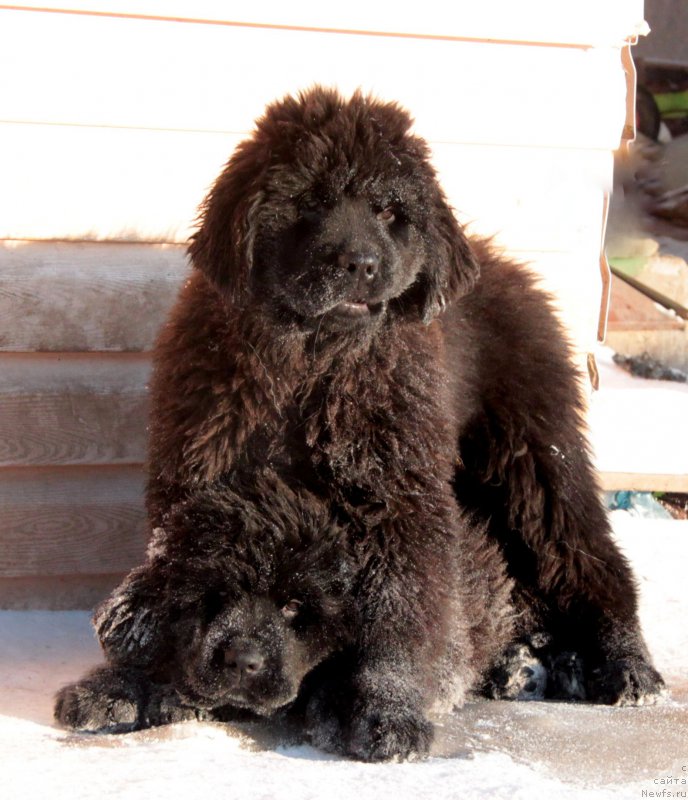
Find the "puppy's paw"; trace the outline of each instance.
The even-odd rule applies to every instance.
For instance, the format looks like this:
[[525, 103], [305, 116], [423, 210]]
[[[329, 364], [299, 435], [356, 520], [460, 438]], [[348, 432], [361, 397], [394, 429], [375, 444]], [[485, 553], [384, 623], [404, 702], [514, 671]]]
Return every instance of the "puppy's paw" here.
[[588, 700], [595, 703], [620, 706], [647, 705], [655, 704], [666, 696], [665, 684], [660, 674], [640, 656], [632, 656], [611, 661], [598, 668], [591, 671], [586, 686]]
[[372, 704], [362, 714], [355, 716], [351, 723], [348, 736], [347, 753], [355, 758], [370, 762], [388, 761], [394, 759], [422, 758], [427, 756], [434, 736], [432, 725], [421, 712], [411, 708], [387, 708], [382, 704]]
[[549, 657], [547, 664], [548, 678], [547, 697], [550, 699], [576, 701], [586, 701], [586, 694], [583, 665], [582, 661], [576, 652], [565, 651]]
[[182, 704], [176, 692], [170, 686], [153, 684], [140, 670], [118, 667], [104, 666], [95, 670], [80, 681], [66, 686], [59, 691], [56, 697], [54, 712], [55, 721], [64, 727], [81, 731], [111, 733], [121, 733], [199, 718], [199, 710]]
[[207, 721], [216, 719], [211, 711], [207, 711], [182, 704], [176, 692], [170, 686], [153, 686], [148, 693], [147, 701], [141, 727], [153, 727], [193, 720]]
[[105, 675], [101, 673], [76, 683], [64, 687], [57, 693], [54, 711], [54, 716], [57, 723], [64, 727], [82, 731], [91, 731], [127, 732], [141, 727], [141, 697], [135, 685], [124, 683], [120, 680], [113, 681], [111, 685], [103, 679]]
[[[305, 690], [302, 695], [306, 700], [302, 713], [303, 720], [302, 725], [307, 740], [317, 749], [346, 756], [347, 729], [353, 701], [351, 688], [347, 681], [332, 680], [319, 678], [316, 672], [307, 677], [304, 686]], [[316, 680], [312, 680], [315, 674]]]
[[156, 656], [161, 646], [162, 639], [159, 612], [152, 603], [146, 591], [147, 576], [143, 570], [135, 571], [96, 609], [93, 620], [96, 633], [105, 652], [110, 660], [141, 665], [150, 664]]

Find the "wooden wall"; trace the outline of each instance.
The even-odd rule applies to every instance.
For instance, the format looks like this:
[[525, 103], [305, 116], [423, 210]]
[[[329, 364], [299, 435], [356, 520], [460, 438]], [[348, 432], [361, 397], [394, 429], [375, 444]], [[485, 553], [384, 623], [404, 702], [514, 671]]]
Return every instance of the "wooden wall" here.
[[50, 2], [0, 8], [2, 99], [0, 113], [0, 605], [88, 606], [143, 555], [142, 495], [149, 354], [155, 333], [187, 271], [183, 246], [208, 186], [268, 100], [318, 82], [349, 92], [358, 87], [401, 102], [415, 114], [417, 132], [429, 139], [442, 180], [461, 220], [532, 263], [561, 300], [562, 313], [582, 354], [595, 340], [601, 295], [599, 257], [605, 192], [611, 187], [612, 159], [626, 121], [626, 80], [620, 56], [627, 37], [642, 31], [642, 0], [585, 0], [563, 4], [542, 0], [469, 2], [397, 4], [391, 16], [383, 4], [261, 1], [252, 3], [201, 0], [189, 2], [140, 0]]
[[147, 386], [153, 340], [187, 271], [184, 248], [179, 245], [7, 241], [0, 244], [0, 605], [88, 606], [95, 602], [122, 574], [144, 557], [145, 537], [142, 502], [147, 415]]

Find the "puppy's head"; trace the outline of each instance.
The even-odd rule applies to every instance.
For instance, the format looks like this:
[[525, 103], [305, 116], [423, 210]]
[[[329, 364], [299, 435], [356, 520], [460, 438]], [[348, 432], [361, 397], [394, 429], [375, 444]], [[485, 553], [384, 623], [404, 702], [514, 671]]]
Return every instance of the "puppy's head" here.
[[148, 564], [135, 570], [96, 614], [96, 629], [110, 661], [136, 665], [172, 684], [186, 703], [207, 709], [229, 705], [267, 715], [296, 698], [303, 678], [319, 663], [349, 644], [354, 628], [351, 592], [356, 570], [345, 532], [332, 521], [324, 505], [307, 493], [296, 494], [280, 483], [257, 481], [250, 491], [220, 490], [178, 505], [152, 539]]
[[176, 666], [173, 679], [179, 695], [187, 702], [200, 707], [211, 708], [228, 705], [267, 715], [294, 700], [306, 675], [329, 656], [343, 648], [351, 631], [342, 618], [341, 597], [324, 591], [317, 573], [289, 582], [273, 582], [270, 587], [236, 594], [216, 585], [208, 589], [198, 605], [185, 611], [171, 626], [175, 640]]
[[334, 91], [315, 88], [294, 98], [289, 97], [268, 107], [251, 138], [240, 144], [203, 204], [200, 227], [190, 243], [192, 262], [237, 304], [257, 303], [269, 310], [275, 320], [311, 327], [326, 325], [339, 329], [366, 325], [390, 312], [418, 316], [427, 323], [450, 301], [470, 288], [479, 270], [471, 249], [437, 182], [426, 143], [410, 133], [411, 117], [396, 104], [382, 102], [358, 93], [346, 101]]

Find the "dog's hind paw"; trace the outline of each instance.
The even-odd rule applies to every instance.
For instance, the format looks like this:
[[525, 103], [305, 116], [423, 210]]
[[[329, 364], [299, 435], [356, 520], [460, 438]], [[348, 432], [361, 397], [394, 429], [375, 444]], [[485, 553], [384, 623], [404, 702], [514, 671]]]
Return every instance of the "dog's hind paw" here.
[[587, 697], [591, 702], [609, 705], [626, 706], [653, 705], [663, 700], [667, 695], [664, 681], [659, 673], [641, 657], [628, 657], [611, 661], [598, 668], [591, 671], [587, 683]]

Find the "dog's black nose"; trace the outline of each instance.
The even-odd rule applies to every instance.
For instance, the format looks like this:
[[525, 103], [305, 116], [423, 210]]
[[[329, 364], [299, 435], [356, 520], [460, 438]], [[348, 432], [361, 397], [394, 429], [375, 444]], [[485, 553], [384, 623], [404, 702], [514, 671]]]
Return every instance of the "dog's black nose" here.
[[380, 265], [380, 259], [379, 255], [371, 251], [348, 251], [341, 254], [338, 258], [339, 265], [353, 276], [358, 277], [358, 281], [369, 282], [377, 275]]
[[263, 668], [265, 660], [263, 656], [255, 647], [249, 646], [234, 646], [225, 650], [224, 657], [225, 666], [230, 672], [249, 676], [257, 674]]

